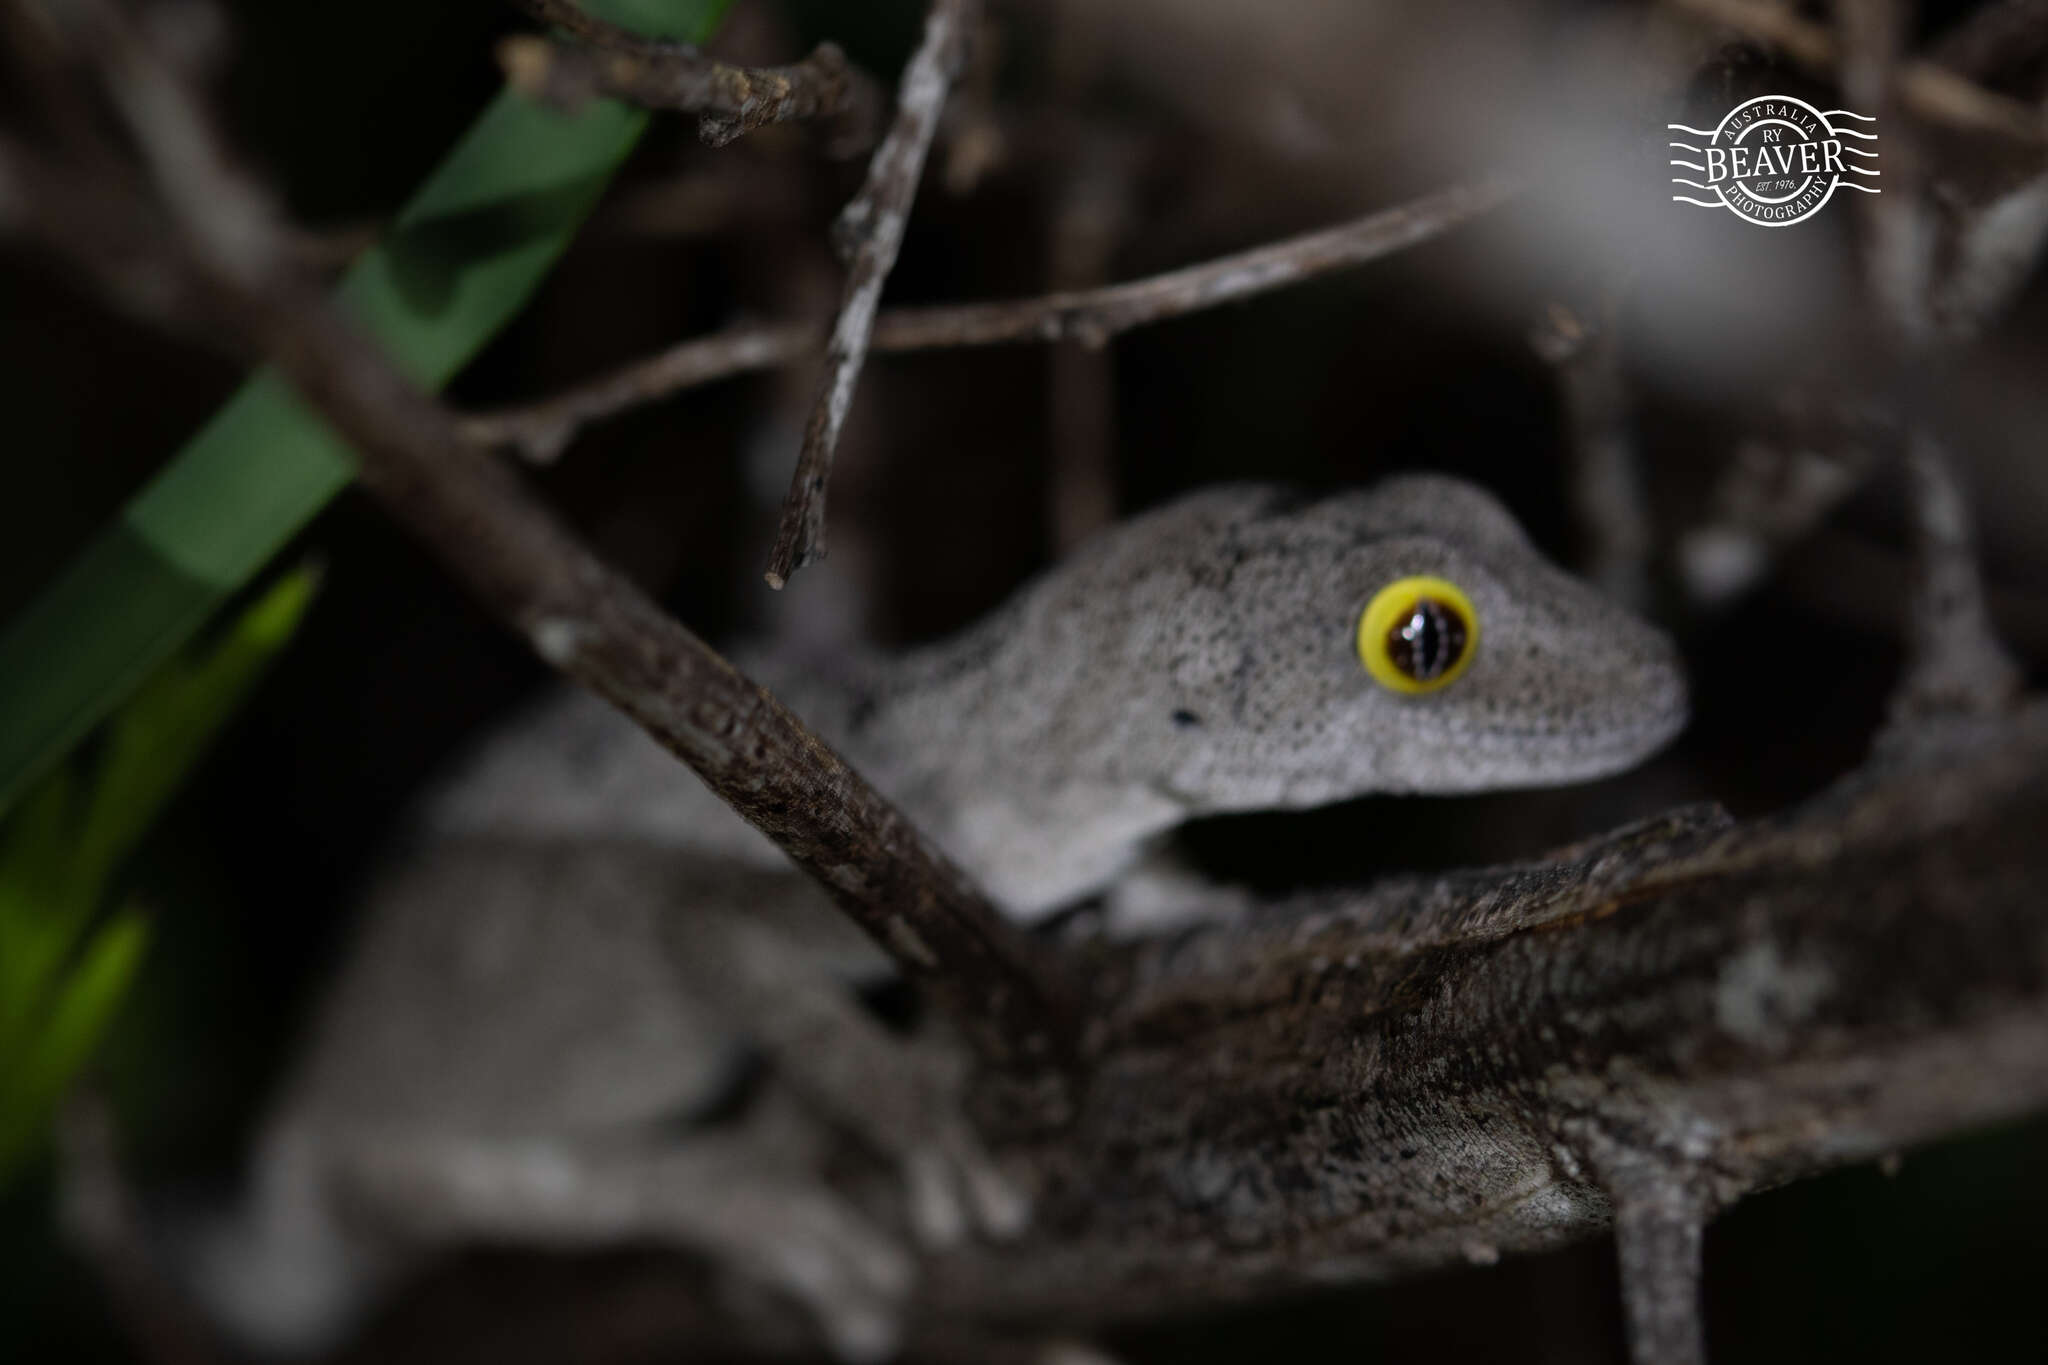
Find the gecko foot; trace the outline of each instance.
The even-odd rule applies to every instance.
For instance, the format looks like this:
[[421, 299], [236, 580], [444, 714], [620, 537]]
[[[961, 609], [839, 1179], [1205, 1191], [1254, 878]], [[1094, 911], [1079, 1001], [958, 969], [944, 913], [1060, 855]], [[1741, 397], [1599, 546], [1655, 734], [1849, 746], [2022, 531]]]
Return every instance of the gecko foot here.
[[736, 915], [702, 911], [689, 922], [686, 941], [672, 935], [671, 956], [692, 991], [716, 1002], [766, 1053], [776, 1073], [818, 1115], [896, 1165], [903, 1175], [910, 1228], [920, 1244], [936, 1250], [956, 1245], [971, 1233], [1003, 1241], [1021, 1233], [1029, 1219], [1029, 1200], [1003, 1172], [962, 1113], [964, 1066], [957, 1050], [931, 1040], [907, 1041], [889, 1033], [854, 1001], [841, 983], [815, 968], [798, 945], [740, 907]]

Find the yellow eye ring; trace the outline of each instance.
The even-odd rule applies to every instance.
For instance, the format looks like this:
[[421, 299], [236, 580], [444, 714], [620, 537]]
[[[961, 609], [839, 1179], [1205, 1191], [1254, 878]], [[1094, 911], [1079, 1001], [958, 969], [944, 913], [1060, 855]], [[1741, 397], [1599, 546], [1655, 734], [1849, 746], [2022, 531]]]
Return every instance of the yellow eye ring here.
[[1467, 595], [1452, 582], [1432, 576], [1410, 576], [1388, 583], [1371, 598], [1359, 618], [1356, 640], [1357, 653], [1369, 674], [1387, 689], [1410, 695], [1427, 693], [1449, 685], [1467, 669], [1479, 648], [1480, 621]]

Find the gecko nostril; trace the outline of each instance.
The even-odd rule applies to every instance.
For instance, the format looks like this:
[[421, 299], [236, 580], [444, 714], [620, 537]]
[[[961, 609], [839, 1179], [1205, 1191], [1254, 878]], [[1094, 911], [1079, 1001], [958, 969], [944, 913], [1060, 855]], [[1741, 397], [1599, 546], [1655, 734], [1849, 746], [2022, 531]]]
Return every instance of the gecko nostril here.
[[1195, 712], [1182, 708], [1177, 708], [1171, 714], [1171, 720], [1176, 729], [1186, 729], [1201, 726], [1201, 719]]

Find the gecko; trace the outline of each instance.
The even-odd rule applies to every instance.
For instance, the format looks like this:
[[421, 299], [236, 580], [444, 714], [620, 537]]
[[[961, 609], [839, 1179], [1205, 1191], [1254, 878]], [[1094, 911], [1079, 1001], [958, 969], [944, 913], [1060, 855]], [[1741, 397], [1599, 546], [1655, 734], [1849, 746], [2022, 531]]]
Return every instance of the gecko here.
[[[631, 723], [586, 694], [566, 692], [483, 744], [427, 799], [409, 841], [368, 897], [362, 936], [315, 1027], [311, 1048], [260, 1127], [243, 1206], [199, 1233], [187, 1260], [196, 1293], [243, 1335], [277, 1349], [331, 1342], [411, 1266], [441, 1247], [485, 1241], [571, 1248], [645, 1242], [690, 1248], [797, 1299], [844, 1358], [883, 1357], [915, 1266], [900, 1237], [803, 1177], [819, 1138], [775, 1098], [740, 1126], [697, 1123], [753, 1038], [799, 1094], [900, 1164], [918, 1242], [1016, 1231], [1029, 1211], [927, 1073], [848, 999], [812, 985], [881, 972], [881, 957], [776, 850]], [[897, 654], [851, 652], [830, 662], [762, 653], [746, 665], [981, 883], [1004, 914], [1027, 926], [1142, 879], [1173, 829], [1206, 814], [1309, 808], [1368, 794], [1474, 792], [1588, 781], [1632, 766], [1670, 741], [1688, 714], [1683, 671], [1667, 637], [1547, 562], [1489, 493], [1451, 478], [1417, 474], [1319, 497], [1260, 484], [1213, 486], [1107, 529], [955, 637]], [[1158, 933], [1174, 924], [1143, 896], [1115, 932]]]

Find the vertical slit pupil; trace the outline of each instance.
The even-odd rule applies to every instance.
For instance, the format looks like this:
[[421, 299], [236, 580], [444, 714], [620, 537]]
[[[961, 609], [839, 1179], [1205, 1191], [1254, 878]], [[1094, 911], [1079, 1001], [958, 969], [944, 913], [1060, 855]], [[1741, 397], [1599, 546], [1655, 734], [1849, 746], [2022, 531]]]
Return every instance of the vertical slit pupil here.
[[1422, 597], [1389, 630], [1386, 643], [1390, 660], [1400, 672], [1420, 682], [1433, 681], [1455, 666], [1466, 648], [1467, 630], [1461, 612], [1436, 598]]

